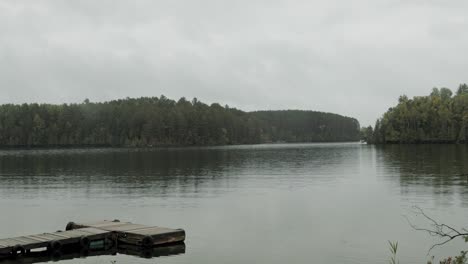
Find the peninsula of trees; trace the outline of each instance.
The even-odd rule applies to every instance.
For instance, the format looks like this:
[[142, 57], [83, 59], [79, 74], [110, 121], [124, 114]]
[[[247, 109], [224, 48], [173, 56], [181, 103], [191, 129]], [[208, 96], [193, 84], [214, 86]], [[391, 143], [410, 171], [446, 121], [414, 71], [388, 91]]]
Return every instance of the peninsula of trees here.
[[450, 89], [446, 88], [434, 88], [429, 96], [418, 96], [411, 99], [404, 95], [399, 98], [398, 105], [389, 109], [376, 123], [374, 130], [370, 127], [362, 129], [362, 138], [371, 143], [383, 144], [388, 143], [468, 143], [468, 84], [460, 84], [454, 96]]
[[120, 146], [131, 147], [248, 144], [275, 142], [320, 142], [353, 141], [359, 140], [359, 124], [356, 119], [329, 113], [296, 110], [247, 112], [214, 103], [209, 106], [195, 99], [189, 101], [184, 98], [175, 101], [162, 96], [160, 97], [116, 100], [102, 103], [93, 103], [86, 100], [80, 104], [24, 104], [20, 105], [10, 104], [0, 105], [0, 147], [52, 147], [91, 146]]

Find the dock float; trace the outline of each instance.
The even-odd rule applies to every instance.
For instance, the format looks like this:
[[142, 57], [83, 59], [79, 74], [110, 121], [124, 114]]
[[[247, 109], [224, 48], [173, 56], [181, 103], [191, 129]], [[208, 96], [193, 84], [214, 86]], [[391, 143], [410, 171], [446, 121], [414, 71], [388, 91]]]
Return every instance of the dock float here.
[[171, 256], [176, 255], [185, 254], [186, 250], [185, 242], [178, 242], [178, 243], [159, 246], [151, 248], [143, 248], [136, 246], [127, 244], [125, 245], [119, 245], [117, 249], [119, 254], [133, 256], [141, 258], [145, 258], [149, 259], [152, 258], [156, 258], [164, 256]]
[[121, 222], [117, 220], [112, 221], [108, 221], [104, 221], [85, 223], [77, 223], [71, 222], [66, 225], [66, 230], [79, 230], [83, 228], [94, 228], [111, 232], [116, 235], [118, 242], [121, 243], [146, 247], [152, 247], [160, 245], [182, 242], [185, 240], [185, 231], [182, 229], [173, 229], [161, 227], [136, 224], [129, 222]]

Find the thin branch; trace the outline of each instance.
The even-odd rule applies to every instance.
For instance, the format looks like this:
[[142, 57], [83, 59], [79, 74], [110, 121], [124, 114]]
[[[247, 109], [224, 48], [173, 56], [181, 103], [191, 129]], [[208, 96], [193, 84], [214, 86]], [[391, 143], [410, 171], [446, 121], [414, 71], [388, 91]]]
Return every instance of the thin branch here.
[[410, 226], [414, 229], [418, 231], [426, 231], [429, 235], [438, 237], [443, 238], [447, 238], [445, 241], [432, 245], [427, 253], [429, 254], [431, 250], [438, 246], [441, 246], [449, 242], [458, 237], [464, 237], [468, 236], [468, 231], [463, 227], [462, 232], [446, 224], [442, 224], [438, 222], [429, 216], [418, 206], [413, 206], [416, 211], [412, 211], [416, 214], [419, 214], [431, 222], [431, 226], [433, 226], [433, 229], [423, 228], [417, 226], [412, 223], [406, 215], [404, 216]]
[[438, 246], [441, 246], [453, 240], [449, 238], [449, 239], [446, 240], [446, 241], [432, 245], [428, 251], [428, 256], [429, 254], [429, 252], [433, 249]]

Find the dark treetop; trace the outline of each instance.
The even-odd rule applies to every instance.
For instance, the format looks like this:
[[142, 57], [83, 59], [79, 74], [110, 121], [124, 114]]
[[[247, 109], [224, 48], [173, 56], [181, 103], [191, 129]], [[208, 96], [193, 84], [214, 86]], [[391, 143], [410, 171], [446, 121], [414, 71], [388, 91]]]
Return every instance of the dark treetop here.
[[433, 88], [432, 93], [428, 96], [418, 96], [411, 99], [405, 96], [400, 96], [398, 105], [389, 109], [381, 118], [377, 121], [373, 132], [371, 127], [362, 129], [362, 137], [373, 143], [468, 143], [468, 85], [462, 83], [453, 97], [452, 92], [449, 88]]
[[0, 147], [22, 146], [27, 147], [40, 146], [44, 147], [53, 146], [166, 146], [199, 145], [242, 144], [275, 142], [312, 142], [335, 141], [355, 141], [359, 139], [359, 124], [356, 119], [328, 113], [295, 110], [279, 111], [246, 112], [217, 104], [206, 105], [194, 98], [191, 102], [182, 97], [178, 102], [162, 96], [158, 97], [120, 100], [101, 103], [92, 103], [87, 100], [81, 104], [70, 104], [56, 105], [46, 104], [0, 105]]

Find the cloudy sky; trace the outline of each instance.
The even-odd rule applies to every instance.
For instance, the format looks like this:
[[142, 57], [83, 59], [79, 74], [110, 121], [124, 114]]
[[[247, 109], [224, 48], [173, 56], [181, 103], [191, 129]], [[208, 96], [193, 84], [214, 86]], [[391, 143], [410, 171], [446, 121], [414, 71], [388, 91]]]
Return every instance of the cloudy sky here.
[[188, 98], [196, 97], [207, 103], [218, 102], [245, 110], [270, 109], [305, 109], [333, 112], [358, 118], [363, 125], [373, 124], [376, 118], [396, 102], [400, 94], [411, 96], [428, 94], [433, 86], [455, 88], [462, 82], [468, 82], [468, 1], [464, 0], [297, 0], [278, 1], [274, 0], [169, 0], [165, 1], [151, 0], [28, 1], [0, 0], [0, 103], [45, 102], [54, 103], [108, 100], [115, 98], [165, 95], [174, 99], [184, 96]]

